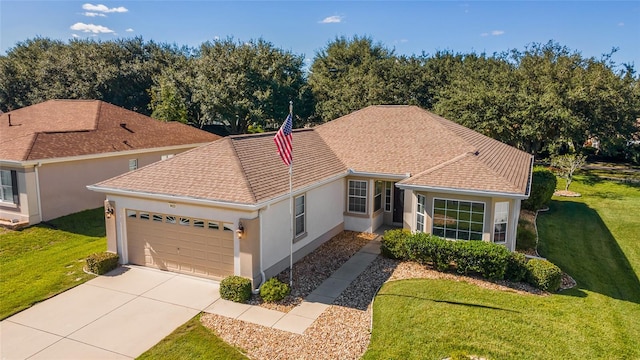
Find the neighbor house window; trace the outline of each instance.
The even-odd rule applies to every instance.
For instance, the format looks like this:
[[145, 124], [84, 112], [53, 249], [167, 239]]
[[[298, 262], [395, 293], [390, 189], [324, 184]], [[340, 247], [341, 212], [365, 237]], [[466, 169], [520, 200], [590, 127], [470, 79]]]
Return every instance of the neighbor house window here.
[[445, 199], [434, 199], [432, 234], [449, 239], [462, 240], [482, 240], [484, 220], [485, 204], [478, 202], [464, 201]]
[[130, 159], [129, 162], [129, 169], [130, 171], [135, 170], [138, 168], [138, 160], [136, 159]]
[[509, 213], [509, 202], [498, 202], [495, 204], [494, 221], [494, 228], [493, 241], [497, 243], [502, 243], [506, 242], [507, 238], [507, 229]]
[[305, 216], [306, 212], [305, 205], [305, 195], [302, 195], [295, 198], [295, 236], [297, 237], [305, 233], [306, 229], [305, 228]]
[[367, 181], [353, 180], [348, 180], [348, 211], [356, 213], [366, 213], [367, 201]]
[[174, 154], [167, 154], [165, 155], [161, 155], [161, 160], [166, 160], [171, 158], [174, 157]]
[[417, 200], [416, 223], [416, 231], [424, 232], [425, 224], [425, 219], [426, 197], [422, 195], [418, 194], [417, 196]]
[[382, 181], [375, 181], [374, 190], [375, 190], [374, 197], [374, 212], [380, 210], [382, 207], [382, 198], [383, 186], [384, 182]]
[[386, 182], [385, 185], [385, 210], [386, 212], [390, 212], [392, 203], [391, 204], [392, 199], [393, 183], [391, 182]]
[[19, 202], [19, 195], [17, 187], [17, 174], [15, 170], [0, 170], [0, 202], [16, 204]]

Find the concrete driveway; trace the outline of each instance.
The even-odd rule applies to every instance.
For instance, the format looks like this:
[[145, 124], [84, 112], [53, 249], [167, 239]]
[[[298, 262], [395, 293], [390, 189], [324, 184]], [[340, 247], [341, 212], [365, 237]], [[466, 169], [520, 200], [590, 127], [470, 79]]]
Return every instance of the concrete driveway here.
[[129, 359], [139, 356], [184, 323], [219, 299], [219, 287], [216, 282], [158, 270], [133, 266], [124, 266], [106, 275], [98, 277], [34, 306], [0, 322], [0, 359]]

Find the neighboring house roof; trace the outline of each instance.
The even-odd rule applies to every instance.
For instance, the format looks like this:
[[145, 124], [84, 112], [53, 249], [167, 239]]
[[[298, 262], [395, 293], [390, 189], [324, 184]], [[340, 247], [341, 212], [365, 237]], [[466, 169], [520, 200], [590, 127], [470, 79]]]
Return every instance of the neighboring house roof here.
[[176, 122], [162, 122], [141, 114], [99, 100], [50, 100], [45, 102], [0, 114], [0, 160], [24, 161], [66, 157], [173, 146], [206, 143], [219, 139], [219, 136]]
[[[311, 129], [293, 131], [293, 187], [297, 189], [349, 172], [396, 175], [398, 179], [407, 178], [399, 183], [415, 186], [491, 192], [519, 195], [528, 195], [529, 178], [533, 156], [414, 106], [371, 106]], [[288, 193], [288, 171], [276, 152], [273, 140], [274, 133], [231, 136], [181, 154], [171, 159], [148, 166], [96, 184], [97, 188], [122, 190], [126, 191], [246, 204], [260, 203]]]

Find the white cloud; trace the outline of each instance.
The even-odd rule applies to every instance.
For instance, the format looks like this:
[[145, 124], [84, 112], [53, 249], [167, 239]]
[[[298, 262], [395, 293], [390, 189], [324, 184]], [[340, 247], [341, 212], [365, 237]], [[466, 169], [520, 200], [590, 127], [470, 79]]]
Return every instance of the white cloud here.
[[341, 23], [344, 18], [343, 16], [333, 15], [335, 16], [330, 16], [325, 18], [318, 23], [320, 23], [324, 24], [333, 23]]
[[495, 36], [499, 36], [504, 34], [506, 32], [502, 30], [493, 30], [492, 32], [491, 30], [491, 35]]
[[217, 36], [212, 37], [215, 39], [213, 40], [217, 40], [216, 41], [220, 39], [220, 38], [221, 37]]
[[130, 28], [129, 28], [124, 31], [128, 32], [134, 32], [134, 29]]
[[79, 38], [79, 35], [78, 35], [74, 33], [72, 35], [73, 38]]
[[96, 34], [103, 33], [114, 33], [114, 31], [106, 27], [99, 25], [90, 24], [86, 24], [79, 22], [70, 27], [71, 30], [81, 31], [84, 32]]
[[127, 11], [129, 10], [122, 6], [114, 8], [109, 8], [103, 4], [99, 4], [95, 5], [88, 3], [82, 5], [82, 8], [85, 10], [104, 13], [120, 13], [129, 12]]
[[84, 13], [81, 14], [88, 17], [106, 17], [106, 15], [101, 13], [91, 12], [86, 12]]

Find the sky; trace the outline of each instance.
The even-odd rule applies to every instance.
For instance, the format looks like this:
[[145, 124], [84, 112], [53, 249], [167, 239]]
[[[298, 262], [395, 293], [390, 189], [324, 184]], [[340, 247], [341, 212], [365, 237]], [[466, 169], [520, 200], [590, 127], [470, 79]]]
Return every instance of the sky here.
[[554, 41], [587, 57], [600, 57], [618, 48], [612, 59], [618, 64], [627, 63], [640, 67], [640, 1], [266, 1], [46, 1], [0, 0], [0, 55], [4, 55], [19, 42], [39, 36], [66, 41], [73, 38], [108, 40], [141, 36], [144, 40], [196, 47], [204, 42], [231, 37], [238, 41], [264, 39], [278, 48], [304, 56], [307, 64], [332, 41], [339, 37], [367, 36], [400, 55], [432, 54], [438, 51], [469, 52], [492, 54], [513, 49], [523, 50], [530, 44]]

